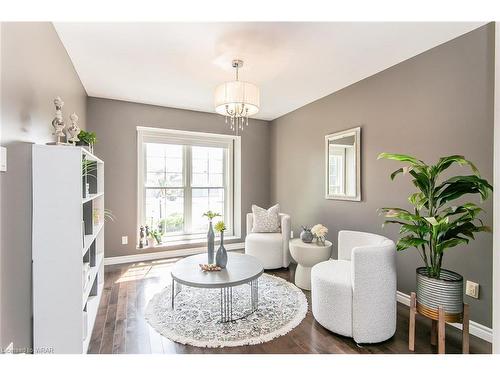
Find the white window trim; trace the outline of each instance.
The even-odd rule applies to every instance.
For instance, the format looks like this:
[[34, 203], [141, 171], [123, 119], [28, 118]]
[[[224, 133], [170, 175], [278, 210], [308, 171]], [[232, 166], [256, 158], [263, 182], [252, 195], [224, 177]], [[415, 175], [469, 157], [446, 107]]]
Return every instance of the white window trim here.
[[[143, 144], [149, 140], [158, 143], [180, 144], [194, 146], [198, 145], [203, 146], [210, 145], [224, 147], [228, 149], [227, 165], [224, 166], [229, 176], [228, 180], [233, 182], [231, 186], [227, 186], [227, 200], [225, 197], [225, 209], [228, 215], [228, 219], [230, 231], [226, 233], [228, 237], [237, 238], [241, 237], [241, 138], [238, 136], [199, 132], [186, 131], [139, 126], [137, 128], [137, 229], [144, 223], [144, 205], [145, 199], [144, 192], [145, 172], [144, 163], [146, 150]], [[166, 241], [166, 247], [170, 242], [178, 245], [184, 242], [188, 244], [200, 238], [200, 234], [171, 235]], [[191, 167], [189, 163], [185, 163], [184, 178]], [[233, 206], [231, 210], [231, 201]], [[139, 233], [137, 237], [139, 240]]]

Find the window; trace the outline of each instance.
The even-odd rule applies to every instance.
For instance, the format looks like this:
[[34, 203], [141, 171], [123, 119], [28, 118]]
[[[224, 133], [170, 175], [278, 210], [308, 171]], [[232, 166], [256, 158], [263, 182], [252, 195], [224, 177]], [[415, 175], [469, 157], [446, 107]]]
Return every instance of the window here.
[[335, 194], [344, 194], [344, 169], [345, 149], [343, 148], [339, 149], [335, 148], [331, 152], [329, 156], [329, 184], [330, 182], [329, 191]]
[[208, 229], [208, 220], [202, 214], [210, 209], [221, 214], [220, 220], [224, 220], [228, 229], [226, 234], [233, 235], [233, 224], [234, 208], [233, 199], [234, 137], [200, 133], [164, 130], [147, 128], [138, 128], [139, 196], [138, 204], [139, 212], [139, 225], [147, 225], [154, 230], [159, 230], [165, 241], [204, 238]]

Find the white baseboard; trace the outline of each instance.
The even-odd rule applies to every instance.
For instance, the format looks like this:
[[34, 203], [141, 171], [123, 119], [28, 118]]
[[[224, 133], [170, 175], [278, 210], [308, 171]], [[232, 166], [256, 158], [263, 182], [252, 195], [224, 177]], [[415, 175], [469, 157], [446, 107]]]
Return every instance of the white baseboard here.
[[[480, 338], [491, 343], [493, 340], [493, 332], [492, 328], [487, 327], [474, 321], [470, 321], [470, 334]], [[405, 305], [410, 306], [410, 297], [409, 295], [399, 291], [397, 291], [397, 301]], [[462, 328], [462, 324], [458, 323], [447, 323], [461, 330]]]
[[[149, 253], [144, 253], [124, 256], [110, 257], [106, 257], [103, 264], [108, 265], [130, 263], [136, 262], [156, 260], [160, 259], [180, 257], [203, 253], [207, 251], [206, 247], [194, 247], [196, 248], [191, 248], [175, 250], [171, 250]], [[231, 251], [244, 249], [244, 242], [240, 242], [238, 243], [233, 243], [225, 245], [226, 250]]]

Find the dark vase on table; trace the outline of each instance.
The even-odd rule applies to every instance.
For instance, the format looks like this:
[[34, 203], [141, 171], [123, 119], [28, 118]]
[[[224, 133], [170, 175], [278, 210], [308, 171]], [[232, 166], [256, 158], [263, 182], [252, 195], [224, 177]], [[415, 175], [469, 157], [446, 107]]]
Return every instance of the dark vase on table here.
[[314, 237], [314, 236], [311, 231], [311, 229], [306, 227], [302, 226], [302, 231], [300, 234], [300, 239], [305, 243], [310, 243], [313, 241]]
[[209, 229], [207, 234], [208, 252], [207, 250], [208, 256], [208, 264], [214, 264], [214, 254], [215, 256], [214, 247], [214, 243], [215, 235], [213, 229], [212, 222], [210, 219], [209, 224]]
[[220, 232], [221, 237], [220, 238], [220, 245], [218, 250], [216, 254], [216, 265], [222, 268], [226, 268], [227, 262], [227, 252], [223, 245], [223, 238], [224, 232]]

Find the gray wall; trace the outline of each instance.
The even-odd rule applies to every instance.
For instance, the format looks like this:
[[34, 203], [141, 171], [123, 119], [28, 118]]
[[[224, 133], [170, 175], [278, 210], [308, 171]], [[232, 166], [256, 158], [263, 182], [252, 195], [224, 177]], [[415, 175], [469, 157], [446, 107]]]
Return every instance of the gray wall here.
[[[280, 203], [283, 211], [291, 214], [294, 230], [298, 233], [300, 224], [324, 223], [330, 230], [329, 237], [335, 241], [339, 229], [348, 229], [366, 231], [382, 234], [397, 240], [397, 228], [381, 228], [382, 219], [377, 216], [376, 208], [391, 206], [408, 207], [407, 197], [414, 189], [406, 176], [391, 183], [389, 173], [400, 167], [397, 162], [375, 160], [380, 152], [408, 153], [433, 163], [442, 155], [463, 154], [475, 163], [485, 178], [492, 182], [493, 166], [493, 130], [494, 30], [491, 24], [442, 45], [308, 105], [271, 122], [272, 144], [271, 172], [272, 200]], [[362, 202], [324, 200], [324, 135], [356, 126], [362, 126]], [[479, 282], [481, 286], [480, 299], [476, 300], [466, 297], [466, 301], [471, 304], [472, 319], [491, 328], [492, 314], [492, 234], [479, 234], [476, 241], [467, 246], [448, 250], [444, 262], [445, 267], [461, 273], [465, 278]], [[410, 249], [397, 255], [399, 291], [407, 293], [415, 289], [415, 268], [422, 263], [416, 252]], [[484, 204], [486, 223], [492, 225], [492, 198]], [[456, 173], [469, 173], [455, 169]]]
[[1, 228], [0, 252], [1, 266], [0, 272], [1, 348], [13, 341], [15, 348], [31, 347], [31, 162], [31, 143], [45, 143], [53, 140], [50, 123], [54, 115], [53, 97], [60, 95], [65, 103], [63, 110], [66, 120], [71, 112], [76, 112], [80, 117], [79, 125], [84, 128], [86, 117], [86, 93], [61, 42], [51, 23], [3, 23], [1, 37], [1, 121], [2, 125], [1, 144], [8, 149], [8, 172], [0, 174]]
[[[88, 101], [88, 129], [97, 132], [96, 154], [105, 161], [105, 206], [112, 211], [116, 218], [115, 222], [107, 222], [105, 234], [106, 257], [129, 255], [155, 251], [151, 248], [136, 250], [137, 224], [137, 160], [136, 127], [141, 126], [225, 134], [232, 134], [223, 117], [215, 114], [185, 110], [91, 97]], [[242, 164], [241, 198], [242, 212], [242, 234], [244, 239], [245, 225], [244, 216], [253, 203], [264, 206], [270, 204], [270, 128], [268, 122], [250, 119], [250, 126], [243, 131], [241, 148]], [[129, 237], [128, 245], [121, 245], [121, 238], [124, 234]]]

